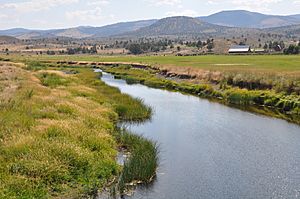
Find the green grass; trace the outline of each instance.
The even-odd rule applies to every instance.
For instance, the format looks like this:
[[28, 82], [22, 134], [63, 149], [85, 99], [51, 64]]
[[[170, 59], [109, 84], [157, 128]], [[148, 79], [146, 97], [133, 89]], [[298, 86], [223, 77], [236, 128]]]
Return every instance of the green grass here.
[[122, 171], [115, 189], [119, 190], [121, 194], [125, 193], [127, 190], [132, 188], [132, 185], [128, 185], [132, 182], [135, 186], [135, 183], [139, 183], [148, 184], [154, 179], [158, 165], [158, 147], [156, 143], [144, 138], [141, 136], [130, 133], [124, 129], [120, 130], [116, 137], [117, 137], [119, 143], [121, 144], [122, 148], [126, 148], [130, 153], [129, 158], [125, 162], [123, 166], [123, 170]]
[[[0, 198], [71, 198], [93, 196], [115, 176], [119, 175], [120, 169], [115, 160], [118, 144], [114, 134], [118, 120], [126, 121], [139, 121], [151, 117], [151, 109], [143, 104], [140, 99], [134, 99], [127, 95], [121, 94], [119, 90], [108, 86], [99, 80], [96, 75], [91, 69], [78, 68], [78, 74], [67, 75], [59, 71], [71, 68], [51, 68], [51, 72], [46, 69], [52, 65], [46, 66], [39, 64], [36, 68], [34, 64], [27, 67], [27, 71], [20, 69], [18, 76], [20, 81], [16, 82], [15, 78], [8, 79], [8, 84], [18, 83], [18, 89], [12, 92], [12, 98], [0, 101]], [[124, 106], [123, 110], [118, 114], [118, 107]], [[5, 69], [5, 65], [0, 68]], [[58, 71], [53, 73], [53, 69]], [[44, 71], [39, 72], [40, 68]]]
[[54, 88], [59, 86], [63, 86], [67, 84], [69, 82], [66, 79], [56, 74], [46, 73], [41, 73], [43, 74], [39, 74], [38, 77], [41, 81], [43, 85], [49, 87]]
[[[289, 56], [283, 55], [251, 55], [247, 56], [239, 55], [217, 55], [195, 56], [188, 56], [184, 57], [176, 56], [109, 56], [79, 55], [74, 56], [34, 56], [29, 59], [44, 60], [62, 60], [83, 61], [116, 62], [135, 62], [144, 63], [152, 65], [165, 66], [188, 67], [193, 67], [202, 69], [222, 71], [242, 70], [249, 71], [285, 72], [291, 72], [300, 71], [300, 55], [293, 55]], [[19, 59], [24, 59], [24, 57], [20, 57], [16, 58], [13, 54], [10, 58]], [[229, 64], [235, 64], [233, 65], [227, 65]]]

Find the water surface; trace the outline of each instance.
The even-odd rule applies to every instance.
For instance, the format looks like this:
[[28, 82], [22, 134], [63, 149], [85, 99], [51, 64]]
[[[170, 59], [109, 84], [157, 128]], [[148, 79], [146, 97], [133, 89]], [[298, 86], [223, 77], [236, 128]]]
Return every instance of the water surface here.
[[117, 87], [124, 93], [144, 99], [145, 103], [154, 109], [152, 120], [140, 125], [134, 125], [129, 127], [133, 132], [157, 141], [160, 146], [160, 166], [156, 180], [151, 186], [137, 189], [133, 199], [145, 198], [154, 199], [180, 199], [211, 198], [215, 199], [234, 198], [300, 198], [300, 126], [282, 120], [258, 115], [229, 107], [200, 98], [162, 90], [149, 88], [142, 85], [128, 85], [125, 81], [113, 79], [112, 75], [104, 74], [102, 80], [112, 86]]

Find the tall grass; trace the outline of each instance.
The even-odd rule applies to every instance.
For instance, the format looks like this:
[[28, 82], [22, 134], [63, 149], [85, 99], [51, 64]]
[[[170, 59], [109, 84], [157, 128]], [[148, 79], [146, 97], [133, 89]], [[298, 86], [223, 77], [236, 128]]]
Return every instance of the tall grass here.
[[158, 166], [159, 159], [158, 158], [158, 145], [154, 142], [141, 136], [130, 133], [125, 129], [121, 129], [123, 130], [118, 131], [117, 136], [118, 142], [122, 145], [120, 146], [130, 152], [129, 158], [125, 162], [121, 173], [115, 189], [119, 190], [121, 194], [125, 193], [138, 183], [147, 184], [153, 180], [156, 175], [156, 171]]
[[58, 86], [62, 86], [67, 84], [68, 83], [67, 79], [64, 78], [56, 74], [50, 73], [42, 73], [38, 75], [38, 77], [41, 81], [43, 85], [49, 87], [54, 88]]
[[[98, 190], [105, 186], [120, 170], [115, 160], [118, 145], [113, 135], [117, 121], [138, 121], [151, 116], [151, 109], [143, 104], [141, 100], [131, 98], [130, 96], [121, 94], [119, 90], [108, 86], [99, 80], [96, 75], [91, 69], [78, 68], [79, 74], [66, 75], [58, 71], [66, 68], [51, 68], [51, 70], [59, 70], [54, 74], [46, 71], [45, 67], [31, 65], [33, 69], [17, 75], [21, 78], [20, 84], [14, 94], [12, 99], [1, 102], [0, 111], [0, 198], [69, 198], [95, 196]], [[43, 69], [43, 73], [39, 73], [38, 69]], [[40, 82], [36, 80], [36, 74], [39, 78]], [[119, 107], [125, 107], [121, 111]]]

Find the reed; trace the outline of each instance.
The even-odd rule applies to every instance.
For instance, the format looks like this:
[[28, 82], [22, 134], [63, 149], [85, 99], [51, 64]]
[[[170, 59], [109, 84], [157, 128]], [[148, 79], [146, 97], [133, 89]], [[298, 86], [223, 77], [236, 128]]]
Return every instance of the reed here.
[[130, 152], [129, 158], [125, 162], [120, 176], [117, 184], [117, 188], [120, 192], [122, 194], [129, 190], [134, 186], [138, 184], [146, 184], [151, 183], [156, 175], [156, 171], [159, 163], [159, 159], [158, 156], [159, 152], [158, 145], [154, 142], [141, 136], [133, 134], [123, 129], [118, 135], [119, 143]]

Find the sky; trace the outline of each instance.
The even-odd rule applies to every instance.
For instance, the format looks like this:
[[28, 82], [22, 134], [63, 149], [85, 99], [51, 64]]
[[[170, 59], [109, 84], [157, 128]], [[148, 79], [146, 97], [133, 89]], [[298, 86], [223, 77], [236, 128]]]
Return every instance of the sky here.
[[172, 16], [206, 16], [224, 10], [235, 10], [240, 9], [270, 14], [283, 15], [300, 14], [300, 0], [0, 0], [0, 29], [19, 28], [42, 29], [48, 29], [65, 28], [81, 26], [101, 26], [119, 22], [132, 21], [146, 19], [157, 19]]

